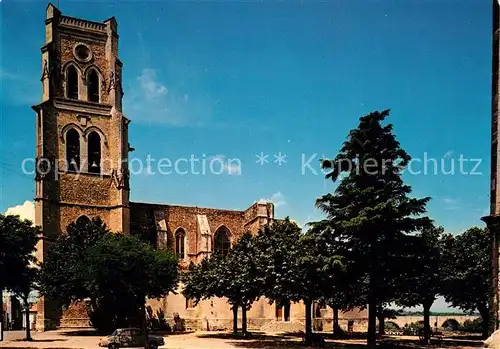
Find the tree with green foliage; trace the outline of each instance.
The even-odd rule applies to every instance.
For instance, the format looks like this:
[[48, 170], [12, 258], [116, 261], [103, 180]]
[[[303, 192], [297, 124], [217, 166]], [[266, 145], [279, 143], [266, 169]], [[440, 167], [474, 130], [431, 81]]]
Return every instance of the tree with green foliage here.
[[96, 244], [88, 249], [84, 257], [80, 262], [80, 271], [82, 279], [89, 297], [98, 301], [103, 301], [109, 304], [120, 305], [127, 308], [128, 312], [138, 314], [143, 334], [147, 339], [146, 312], [146, 298], [161, 298], [176, 290], [178, 282], [178, 260], [171, 252], [163, 250], [155, 250], [151, 245], [144, 242], [135, 237], [121, 234], [106, 234], [96, 242]]
[[222, 271], [221, 278], [224, 282], [222, 293], [225, 297], [233, 303], [240, 305], [242, 310], [242, 332], [245, 337], [247, 334], [247, 312], [255, 301], [262, 295], [263, 277], [257, 261], [258, 256], [255, 238], [249, 233], [245, 233], [232, 247], [224, 261], [224, 265], [218, 269]]
[[99, 218], [95, 218], [91, 221], [83, 219], [69, 225], [66, 234], [62, 234], [53, 244], [41, 269], [40, 281], [42, 295], [61, 300], [61, 305], [69, 305], [74, 301], [89, 300], [89, 315], [93, 326], [101, 332], [107, 332], [120, 327], [143, 324], [145, 311], [144, 306], [145, 297], [159, 297], [174, 289], [177, 284], [177, 259], [170, 252], [154, 250], [150, 245], [130, 236], [111, 233]]
[[317, 237], [312, 231], [302, 235], [301, 229], [286, 217], [284, 220], [275, 222], [258, 233], [257, 238], [257, 247], [259, 255], [258, 259], [264, 280], [263, 294], [270, 300], [275, 302], [279, 305], [284, 305], [290, 302], [303, 302], [305, 306], [305, 340], [308, 344], [313, 341], [311, 308], [313, 301], [322, 298], [326, 277], [331, 275], [331, 270], [327, 267], [334, 264], [340, 267], [340, 257], [321, 254], [318, 248]]
[[340, 337], [343, 333], [339, 324], [339, 312], [343, 312], [351, 310], [357, 307], [362, 307], [365, 305], [354, 296], [356, 293], [350, 288], [358, 284], [351, 280], [353, 274], [349, 273], [349, 269], [350, 265], [349, 260], [339, 257], [345, 255], [348, 251], [342, 251], [343, 245], [332, 239], [332, 234], [329, 233], [328, 226], [324, 226], [321, 222], [312, 222], [307, 224], [311, 227], [309, 233], [315, 237], [315, 252], [318, 257], [322, 259], [323, 267], [322, 294], [318, 301], [331, 307], [333, 312], [333, 333], [335, 337]]
[[381, 335], [385, 335], [385, 331], [386, 325], [385, 320], [390, 319], [395, 319], [399, 315], [399, 311], [395, 309], [392, 309], [382, 306], [379, 305], [377, 309], [377, 315], [379, 330], [379, 334]]
[[491, 242], [491, 238], [487, 229], [483, 229], [476, 227], [469, 229], [462, 234], [458, 235], [453, 238], [449, 237], [450, 241], [450, 246], [449, 251], [445, 258], [444, 288], [443, 293], [446, 300], [454, 306], [468, 312], [478, 311], [482, 320], [484, 338], [488, 337], [489, 309], [489, 297], [492, 281]]
[[[214, 297], [223, 297], [226, 280], [222, 276], [224, 273], [224, 266], [226, 257], [220, 253], [214, 253], [202, 259], [200, 263], [196, 264], [191, 262], [187, 272], [182, 275], [182, 280], [184, 287], [182, 292], [185, 297], [189, 299], [193, 299], [196, 305], [202, 300]], [[236, 335], [238, 331], [238, 326], [237, 319], [239, 303], [235, 300], [228, 299], [233, 315], [233, 334]]]
[[250, 233], [245, 233], [232, 247], [226, 256], [221, 255], [220, 253], [214, 252], [210, 258], [205, 258], [197, 265], [191, 264], [187, 273], [184, 278], [184, 282], [185, 286], [183, 292], [186, 298], [194, 298], [196, 303], [203, 299], [207, 299], [213, 297], [226, 297], [233, 311], [233, 334], [238, 333], [237, 322], [238, 306], [242, 308], [242, 331], [243, 335], [247, 335], [247, 312], [250, 308], [253, 302], [261, 296], [262, 288], [262, 279], [260, 271], [258, 269], [256, 248], [254, 239]]
[[328, 226], [332, 239], [344, 245], [344, 250], [349, 252], [343, 256], [353, 264], [350, 270], [361, 284], [358, 288], [360, 299], [366, 299], [369, 313], [368, 330], [368, 346], [373, 349], [376, 344], [376, 323], [377, 307], [390, 301], [398, 279], [398, 274], [404, 271], [399, 264], [401, 256], [398, 251], [406, 242], [404, 238], [405, 234], [421, 230], [430, 224], [430, 220], [423, 216], [429, 198], [418, 199], [410, 197], [411, 187], [403, 182], [402, 173], [412, 159], [395, 138], [392, 124], [383, 125], [384, 120], [389, 116], [389, 109], [381, 112], [376, 111], [360, 118], [360, 122], [357, 128], [351, 130], [338, 155], [332, 160], [322, 160], [322, 168], [331, 170], [325, 177], [339, 183], [334, 192], [324, 195], [317, 200], [317, 206], [328, 216], [321, 224]]
[[400, 305], [406, 307], [411, 307], [422, 304], [424, 319], [423, 336], [425, 345], [429, 343], [431, 333], [430, 316], [430, 309], [438, 295], [442, 292], [445, 275], [444, 261], [446, 242], [447, 238], [443, 235], [444, 229], [440, 227], [431, 226], [424, 229], [415, 236], [408, 237], [409, 241], [410, 255], [408, 263], [412, 266], [407, 275], [402, 280], [402, 287], [399, 293], [400, 296], [396, 302]]
[[[0, 321], [0, 326], [3, 326], [3, 313], [1, 310], [3, 307], [3, 290], [8, 290], [21, 297], [25, 305], [27, 321], [26, 332], [26, 339], [31, 341], [29, 318], [29, 306], [27, 298], [31, 290], [35, 289], [37, 269], [35, 269], [36, 259], [34, 254], [39, 237], [40, 232], [38, 228], [33, 226], [31, 221], [27, 220], [22, 220], [19, 216], [5, 215], [0, 215]], [[0, 337], [3, 337], [3, 327], [0, 331]]]
[[89, 316], [94, 327], [103, 332], [108, 331], [110, 326], [116, 325], [112, 319], [115, 318], [113, 311], [107, 312], [97, 307], [98, 300], [90, 297], [84, 282], [81, 271], [81, 261], [84, 259], [88, 249], [95, 245], [100, 238], [110, 233], [103, 221], [98, 217], [91, 220], [87, 219], [80, 219], [70, 224], [67, 228], [66, 234], [62, 234], [53, 242], [48, 251], [47, 257], [41, 267], [40, 276], [40, 291], [42, 295], [50, 299], [57, 300], [60, 307], [66, 307], [75, 301], [81, 301], [85, 299], [90, 299], [90, 307]]
[[322, 302], [332, 308], [333, 316], [333, 330], [332, 328], [334, 337], [339, 337], [343, 334], [339, 322], [339, 312], [346, 311], [350, 309], [348, 297], [349, 297], [348, 288], [343, 286], [348, 286], [347, 282], [345, 282], [345, 278], [341, 278], [337, 284], [327, 286], [323, 291], [323, 297], [320, 298]]

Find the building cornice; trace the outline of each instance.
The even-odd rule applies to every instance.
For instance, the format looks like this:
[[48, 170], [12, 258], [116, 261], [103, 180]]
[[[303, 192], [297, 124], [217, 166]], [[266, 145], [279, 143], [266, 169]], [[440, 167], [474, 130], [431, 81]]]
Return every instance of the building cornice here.
[[103, 104], [86, 101], [78, 100], [63, 98], [54, 98], [54, 107], [58, 109], [70, 111], [74, 112], [83, 113], [106, 116], [111, 116], [111, 112], [112, 106], [110, 105]]

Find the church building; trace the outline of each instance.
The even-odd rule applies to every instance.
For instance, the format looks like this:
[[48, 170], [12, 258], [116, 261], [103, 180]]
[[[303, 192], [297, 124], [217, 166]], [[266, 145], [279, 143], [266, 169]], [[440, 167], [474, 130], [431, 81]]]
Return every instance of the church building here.
[[[113, 232], [146, 234], [157, 248], [169, 249], [178, 255], [181, 268], [187, 267], [191, 261], [196, 263], [215, 250], [226, 251], [246, 231], [253, 233], [274, 222], [274, 205], [269, 202], [256, 202], [244, 211], [133, 202], [129, 201], [129, 175], [128, 160], [131, 149], [128, 137], [130, 121], [125, 115], [122, 106], [122, 62], [119, 57], [118, 42], [118, 25], [114, 17], [98, 22], [65, 16], [51, 3], [46, 9], [45, 30], [45, 42], [41, 49], [41, 70], [42, 96], [41, 103], [32, 107], [36, 117], [36, 155], [37, 159], [35, 212], [35, 224], [43, 229], [43, 237], [37, 248], [37, 258], [43, 262], [52, 241], [65, 231], [70, 222], [100, 217]], [[176, 312], [185, 320], [187, 327], [193, 329], [231, 329], [232, 312], [225, 299], [211, 299], [195, 305], [179, 293], [161, 300], [148, 302], [154, 309], [163, 311], [169, 320]], [[39, 301], [36, 328], [42, 330], [63, 327], [84, 327], [90, 324], [83, 304], [75, 304], [60, 315], [51, 301], [42, 297]], [[304, 319], [303, 308], [299, 303], [285, 309], [278, 309], [264, 298], [254, 304], [248, 315], [249, 328], [259, 328], [275, 320]]]

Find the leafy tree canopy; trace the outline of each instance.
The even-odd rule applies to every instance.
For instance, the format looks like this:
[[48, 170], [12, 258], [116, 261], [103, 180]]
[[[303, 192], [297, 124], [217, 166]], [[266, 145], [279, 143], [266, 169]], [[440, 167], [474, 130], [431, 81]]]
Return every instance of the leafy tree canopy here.
[[339, 182], [334, 192], [324, 195], [317, 200], [317, 205], [326, 215], [326, 219], [315, 224], [328, 236], [324, 239], [341, 245], [342, 254], [347, 261], [349, 273], [353, 276], [351, 289], [357, 292], [356, 297], [369, 305], [369, 329], [368, 340], [370, 347], [375, 345], [376, 308], [388, 304], [395, 299], [399, 281], [409, 266], [403, 261], [407, 258], [400, 253], [408, 242], [404, 235], [421, 230], [429, 226], [430, 220], [423, 215], [426, 211], [425, 207], [430, 198], [411, 198], [411, 187], [403, 182], [402, 173], [412, 159], [395, 138], [392, 124], [382, 125], [389, 114], [389, 109], [381, 112], [376, 111], [360, 118], [360, 122], [357, 128], [351, 130], [339, 153], [334, 159], [322, 161], [322, 167], [331, 170], [325, 177]]
[[38, 240], [39, 229], [33, 226], [31, 221], [19, 219], [19, 216], [3, 215], [0, 214], [0, 271], [0, 290], [7, 289], [14, 291], [24, 286], [27, 282], [27, 277], [34, 273], [28, 270], [36, 261], [34, 254]]
[[121, 234], [111, 233], [99, 217], [92, 220], [80, 220], [68, 226], [67, 233], [62, 235], [54, 242], [42, 267], [41, 276], [41, 294], [54, 299], [61, 299], [63, 304], [69, 305], [72, 301], [90, 299], [90, 317], [94, 326], [102, 331], [108, 331], [120, 326], [136, 325], [143, 320], [145, 297], [155, 298], [160, 297], [175, 289], [178, 280], [177, 259], [170, 252], [157, 250], [137, 238]]
[[483, 335], [487, 336], [487, 329], [489, 318], [489, 307], [488, 298], [490, 293], [492, 281], [491, 244], [491, 238], [488, 230], [474, 227], [455, 237], [448, 236], [448, 242], [449, 246], [446, 258], [446, 268], [444, 282], [444, 294], [446, 301], [463, 310], [471, 312], [477, 310], [480, 314], [483, 320]]

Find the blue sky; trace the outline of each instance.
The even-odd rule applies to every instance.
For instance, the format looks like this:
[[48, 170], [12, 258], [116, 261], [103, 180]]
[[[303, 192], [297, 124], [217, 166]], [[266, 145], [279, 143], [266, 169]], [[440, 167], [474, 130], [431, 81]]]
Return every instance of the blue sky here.
[[[356, 126], [359, 117], [374, 110], [392, 109], [390, 120], [402, 145], [414, 158], [435, 158], [449, 166], [460, 157], [482, 160], [474, 175], [454, 174], [404, 175], [417, 196], [432, 196], [428, 214], [449, 232], [458, 233], [469, 227], [482, 224], [480, 219], [488, 210], [489, 181], [491, 54], [491, 1], [364, 1], [284, 3], [264, 2], [236, 3], [134, 2], [73, 2], [61, 0], [58, 5], [64, 14], [99, 21], [115, 16], [119, 22], [120, 56], [124, 64], [124, 112], [132, 120], [129, 137], [137, 158], [188, 158], [193, 154], [198, 158], [241, 159], [240, 174], [134, 175], [131, 180], [131, 200], [241, 209], [260, 199], [276, 199], [276, 216], [289, 216], [302, 224], [322, 217], [314, 207], [314, 200], [334, 187], [320, 172], [302, 174], [302, 155], [307, 159], [317, 154], [311, 164], [318, 170], [318, 158], [335, 156], [350, 129]], [[20, 164], [24, 158], [33, 158], [35, 149], [35, 115], [30, 106], [40, 101], [40, 48], [44, 39], [44, 21], [46, 2], [3, 0], [0, 4], [1, 18], [0, 99], [2, 116], [0, 152], [1, 176], [0, 213], [35, 197], [33, 175], [22, 175]], [[280, 166], [272, 161], [279, 152], [286, 155], [286, 162]], [[256, 164], [256, 154], [269, 154], [265, 165]], [[471, 161], [464, 169], [470, 173], [474, 167]]]

